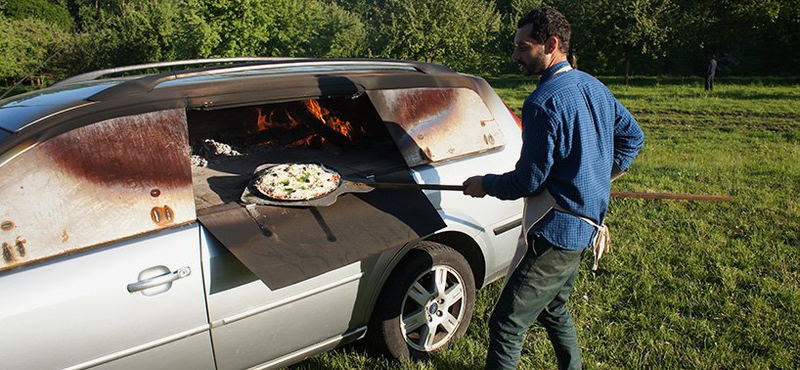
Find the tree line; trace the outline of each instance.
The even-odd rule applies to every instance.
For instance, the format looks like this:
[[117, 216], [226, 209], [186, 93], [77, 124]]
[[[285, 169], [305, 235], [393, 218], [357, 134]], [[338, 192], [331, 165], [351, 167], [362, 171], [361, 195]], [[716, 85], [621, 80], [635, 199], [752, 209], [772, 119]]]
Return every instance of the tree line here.
[[0, 77], [7, 85], [28, 76], [32, 83], [45, 84], [70, 75], [101, 68], [179, 59], [244, 56], [325, 57], [373, 57], [436, 62], [467, 73], [492, 74], [516, 71], [510, 57], [517, 20], [529, 10], [543, 5], [556, 7], [567, 16], [573, 27], [571, 59], [579, 68], [600, 75], [701, 75], [709, 56], [716, 53], [722, 75], [796, 75], [800, 59], [800, 0], [359, 0], [0, 0]]

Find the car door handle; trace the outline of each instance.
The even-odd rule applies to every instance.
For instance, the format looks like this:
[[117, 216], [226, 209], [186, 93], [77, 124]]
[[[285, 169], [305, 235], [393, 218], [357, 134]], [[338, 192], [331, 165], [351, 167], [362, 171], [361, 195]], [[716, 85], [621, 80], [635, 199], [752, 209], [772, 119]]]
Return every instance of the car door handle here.
[[174, 281], [188, 276], [191, 274], [191, 270], [189, 266], [187, 266], [177, 270], [158, 276], [133, 283], [127, 285], [127, 290], [132, 293], [140, 291], [157, 286], [173, 282]]

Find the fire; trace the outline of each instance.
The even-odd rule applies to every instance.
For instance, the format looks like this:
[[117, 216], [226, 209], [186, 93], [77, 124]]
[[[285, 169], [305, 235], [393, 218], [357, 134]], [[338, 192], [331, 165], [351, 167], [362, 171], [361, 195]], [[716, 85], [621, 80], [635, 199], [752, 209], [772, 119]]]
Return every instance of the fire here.
[[275, 117], [276, 110], [271, 110], [264, 114], [264, 109], [260, 107], [256, 107], [257, 113], [257, 117], [256, 128], [255, 132], [265, 130], [271, 128], [290, 129], [298, 124], [289, 114], [284, 110], [284, 114], [289, 120], [282, 120]]
[[365, 132], [363, 128], [359, 130], [355, 130], [353, 124], [337, 117], [329, 110], [321, 106], [317, 100], [313, 99], [308, 99], [299, 104], [293, 104], [269, 110], [261, 107], [256, 107], [257, 113], [257, 118], [254, 130], [256, 132], [271, 129], [279, 129], [287, 131], [291, 130], [299, 126], [308, 128], [309, 135], [285, 145], [288, 147], [307, 146], [316, 146], [324, 144], [327, 139], [314, 129], [314, 125], [309, 123], [304, 123], [294, 117], [312, 116], [320, 122], [347, 138], [351, 143], [354, 139], [354, 135]]
[[340, 133], [352, 141], [353, 139], [353, 128], [351, 123], [340, 119], [332, 115], [330, 111], [324, 108], [314, 99], [309, 99], [304, 101], [303, 102], [304, 106], [317, 118], [328, 126]]

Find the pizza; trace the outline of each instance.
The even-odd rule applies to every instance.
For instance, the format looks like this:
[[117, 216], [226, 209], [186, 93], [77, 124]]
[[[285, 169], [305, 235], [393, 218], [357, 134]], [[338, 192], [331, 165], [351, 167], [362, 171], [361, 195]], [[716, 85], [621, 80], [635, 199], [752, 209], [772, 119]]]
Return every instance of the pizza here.
[[336, 190], [340, 183], [341, 178], [339, 174], [318, 164], [280, 164], [265, 169], [255, 183], [256, 190], [269, 198], [283, 200], [308, 200], [322, 196]]

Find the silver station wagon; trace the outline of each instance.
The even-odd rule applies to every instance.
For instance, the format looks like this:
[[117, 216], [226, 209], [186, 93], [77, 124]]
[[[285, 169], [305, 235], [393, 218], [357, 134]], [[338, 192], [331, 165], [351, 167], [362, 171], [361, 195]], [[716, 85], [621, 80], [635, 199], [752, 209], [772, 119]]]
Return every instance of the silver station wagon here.
[[[78, 75], [45, 89], [0, 100], [0, 335], [3, 369], [272, 369], [295, 363], [314, 354], [367, 336], [377, 349], [397, 358], [423, 358], [455, 341], [468, 327], [477, 290], [505, 274], [519, 238], [521, 203], [465, 197], [458, 186], [470, 175], [512, 170], [521, 149], [520, 122], [485, 81], [435, 64], [385, 60], [239, 58], [172, 62], [118, 68]], [[254, 184], [266, 169], [282, 164], [320, 165], [339, 179], [334, 191], [299, 200], [279, 199], [260, 192]]]

